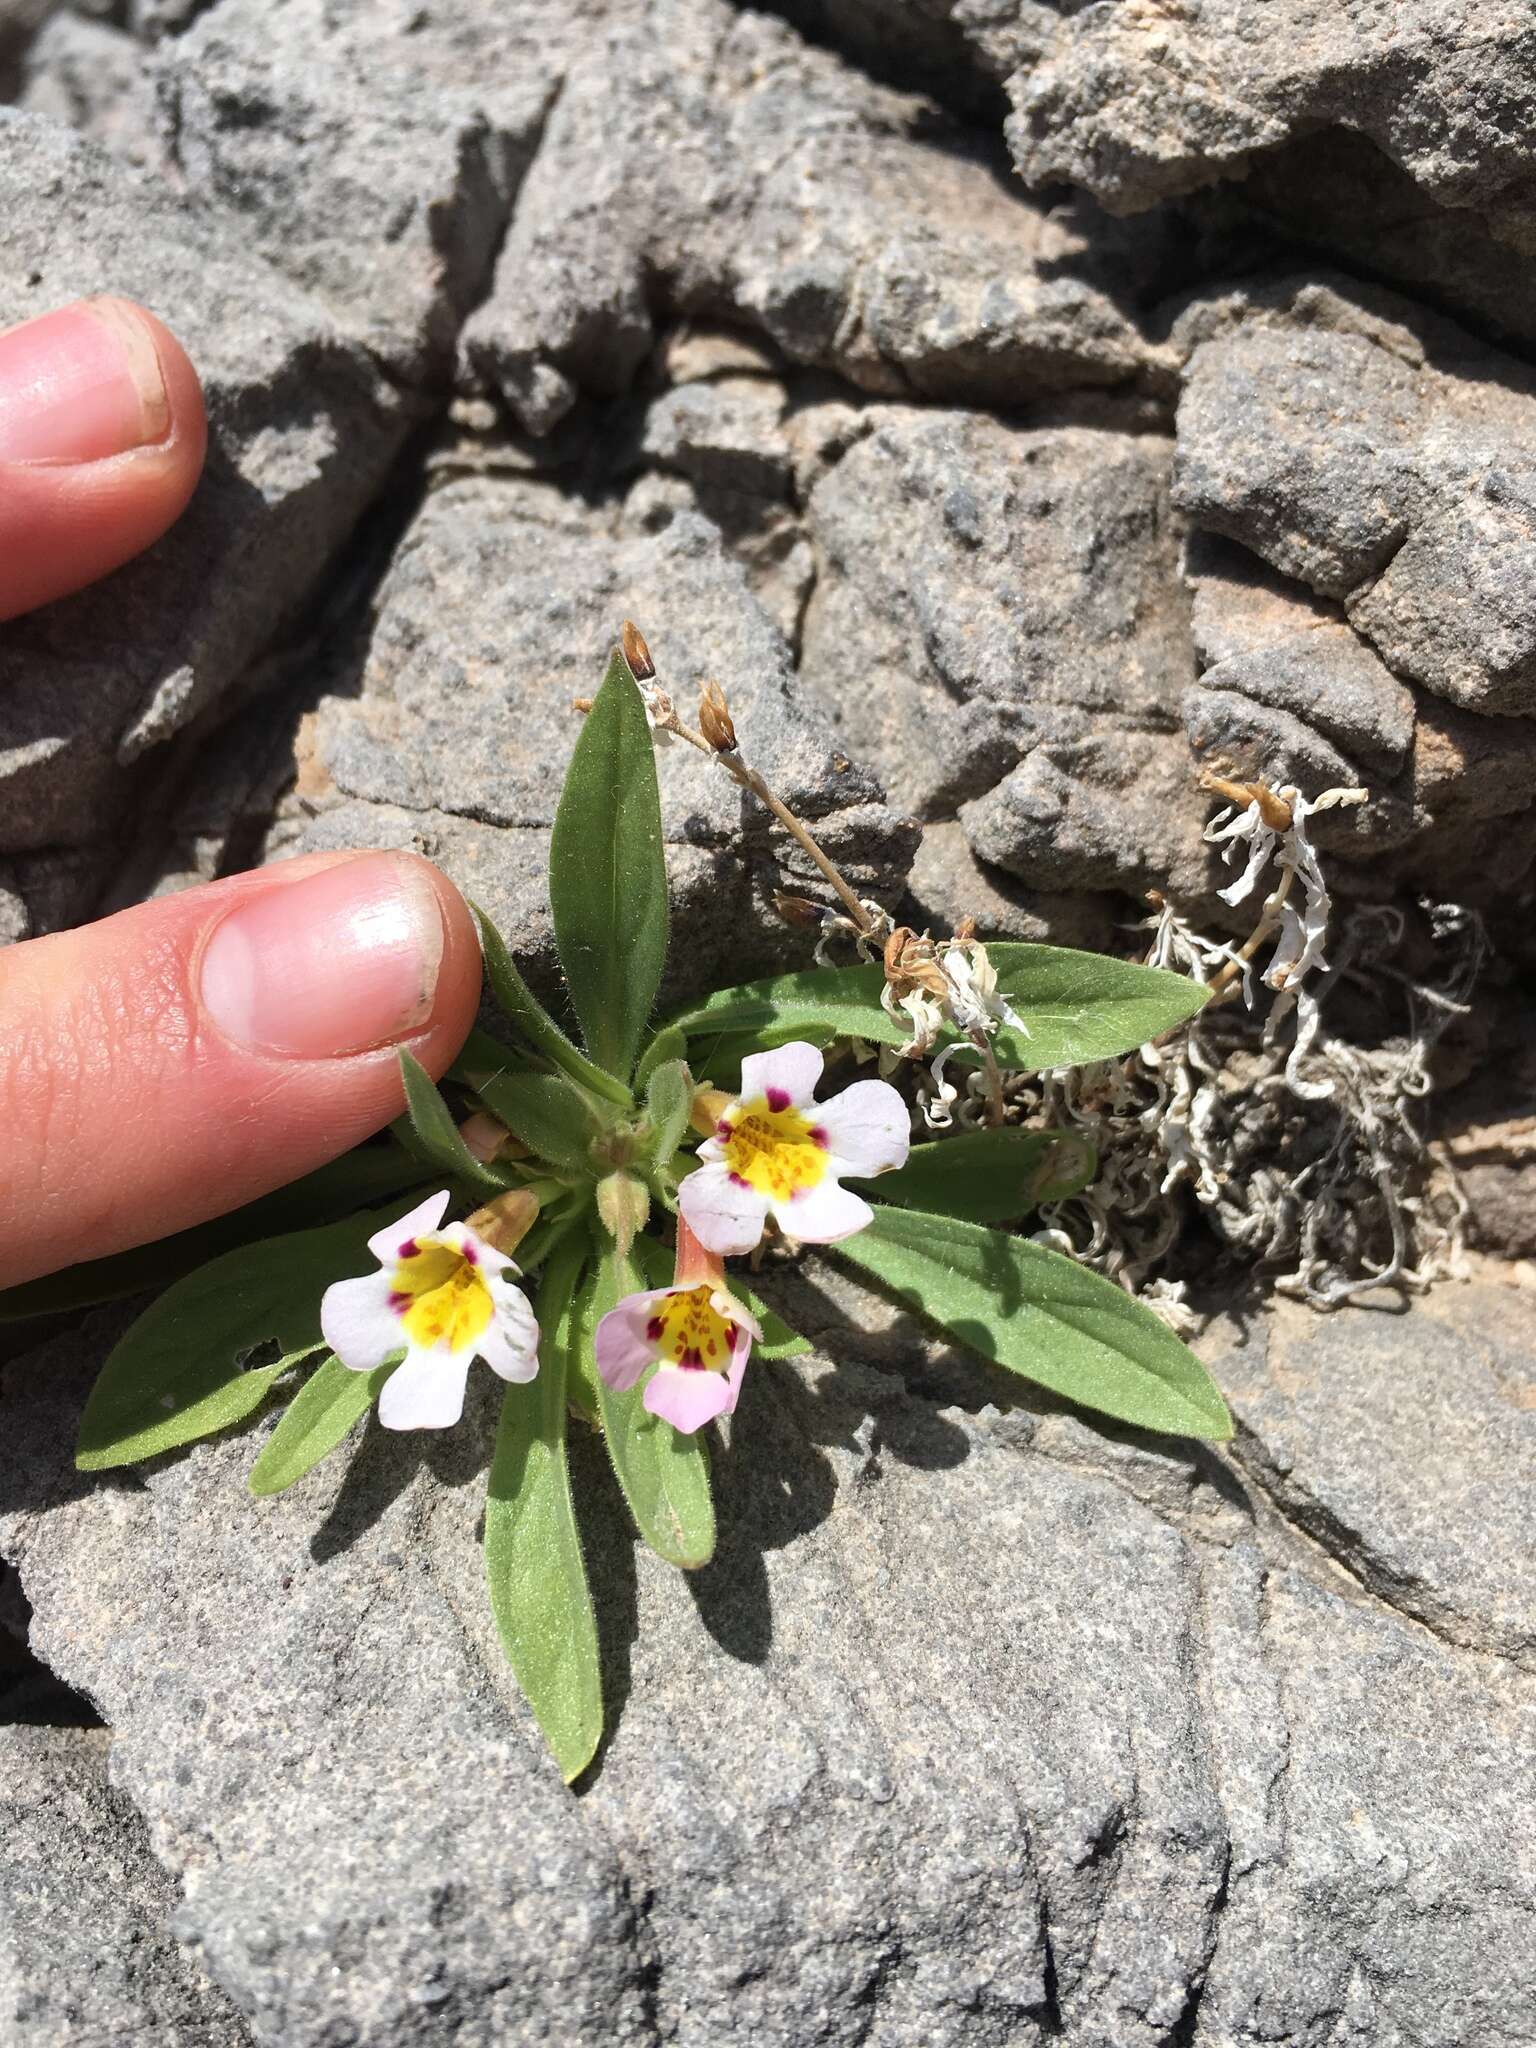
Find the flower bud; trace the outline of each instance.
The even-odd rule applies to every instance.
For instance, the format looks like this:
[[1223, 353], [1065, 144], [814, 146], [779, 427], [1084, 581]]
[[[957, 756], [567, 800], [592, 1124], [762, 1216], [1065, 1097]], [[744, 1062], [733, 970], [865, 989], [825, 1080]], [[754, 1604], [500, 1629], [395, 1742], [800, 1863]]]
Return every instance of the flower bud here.
[[705, 1084], [695, 1090], [690, 1111], [690, 1124], [701, 1136], [713, 1136], [721, 1119], [733, 1099], [727, 1092]]
[[633, 622], [625, 620], [621, 630], [621, 646], [624, 658], [635, 680], [640, 683], [654, 678], [657, 672], [656, 667], [643, 637]]
[[539, 1214], [540, 1205], [533, 1193], [519, 1188], [497, 1196], [466, 1219], [468, 1228], [496, 1250], [510, 1254], [527, 1234]]
[[459, 1125], [459, 1133], [471, 1155], [483, 1164], [489, 1164], [501, 1158], [524, 1158], [529, 1156], [527, 1148], [495, 1117], [488, 1112], [478, 1110]]
[[736, 751], [738, 744], [736, 733], [726, 700], [718, 683], [711, 679], [704, 684], [701, 695], [699, 715], [699, 727], [704, 737], [717, 752], [724, 753]]
[[617, 1171], [598, 1181], [596, 1189], [596, 1205], [600, 1219], [611, 1236], [620, 1255], [627, 1256], [637, 1233], [644, 1227], [650, 1212], [650, 1194], [642, 1182], [626, 1172]]

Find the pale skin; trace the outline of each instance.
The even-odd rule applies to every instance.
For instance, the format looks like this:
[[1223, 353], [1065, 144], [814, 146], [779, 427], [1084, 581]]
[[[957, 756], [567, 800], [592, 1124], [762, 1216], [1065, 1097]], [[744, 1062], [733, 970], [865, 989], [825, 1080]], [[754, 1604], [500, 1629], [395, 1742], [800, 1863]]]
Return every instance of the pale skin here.
[[[0, 950], [0, 1287], [154, 1239], [226, 1211], [326, 1162], [387, 1122], [403, 1108], [395, 1048], [406, 1045], [436, 1078], [468, 1035], [481, 985], [474, 921], [458, 891], [437, 869], [413, 854], [356, 852], [309, 856], [148, 903], [74, 930]], [[183, 349], [152, 315], [121, 300], [95, 300], [60, 309], [0, 335], [0, 620], [15, 618], [107, 575], [159, 539], [190, 502], [203, 466], [207, 431], [199, 380]]]

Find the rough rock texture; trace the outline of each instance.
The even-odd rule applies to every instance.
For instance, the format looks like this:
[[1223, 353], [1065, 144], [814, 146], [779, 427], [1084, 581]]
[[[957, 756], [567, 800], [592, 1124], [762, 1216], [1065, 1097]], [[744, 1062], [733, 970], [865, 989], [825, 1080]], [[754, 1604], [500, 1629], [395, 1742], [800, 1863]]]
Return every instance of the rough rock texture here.
[[1194, 895], [1204, 883], [1200, 800], [1192, 786], [1178, 708], [1194, 668], [1168, 507], [1168, 444], [1106, 414], [1090, 425], [1014, 427], [975, 413], [876, 405], [858, 416], [855, 441], [810, 491], [806, 517], [821, 566], [803, 635], [802, 676], [843, 730], [850, 749], [876, 764], [893, 794], [924, 818], [960, 817], [974, 853], [1043, 890], [1138, 890], [1161, 878]]
[[1530, 2042], [1536, 1871], [1522, 1817], [1536, 1788], [1536, 1612], [1521, 1559], [1532, 1516], [1531, 1296], [1504, 1288], [1454, 1291], [1401, 1319], [1285, 1310], [1217, 1358], [1244, 1427], [1232, 1459], [1100, 1434], [1050, 1405], [1013, 1407], [1002, 1379], [946, 1361], [897, 1318], [824, 1273], [801, 1283], [800, 1308], [844, 1362], [756, 1368], [718, 1465], [724, 1526], [717, 1563], [688, 1581], [634, 1552], [591, 1460], [592, 1552], [620, 1713], [599, 1773], [582, 1798], [563, 1792], [499, 1663], [480, 1586], [476, 1429], [430, 1445], [373, 1435], [284, 1498], [240, 1507], [238, 1485], [261, 1431], [201, 1447], [114, 1488], [73, 1479], [67, 1449], [84, 1378], [67, 1345], [7, 1370], [0, 1529], [34, 1600], [33, 1643], [113, 1724], [113, 1788], [148, 1817], [153, 1847], [184, 1890], [174, 1926], [189, 1955], [264, 2042], [776, 2042], [1214, 2044], [1324, 2039], [1342, 2011], [1358, 2040]]
[[228, 2000], [201, 1972], [169, 1929], [176, 1902], [176, 1884], [149, 1849], [142, 1817], [109, 1785], [106, 1731], [24, 1724], [0, 1726], [0, 2038], [13, 2048], [68, 2042], [91, 2048], [139, 2042], [159, 2048], [244, 2048], [251, 2036]]
[[[750, 593], [743, 570], [721, 552], [716, 529], [694, 511], [650, 504], [639, 520], [624, 506], [593, 507], [533, 476], [452, 481], [430, 496], [385, 580], [360, 677], [321, 703], [306, 737], [305, 769], [272, 850], [361, 843], [414, 843], [441, 860], [537, 956], [550, 948], [545, 880], [549, 831], [576, 720], [571, 703], [600, 677], [616, 617], [642, 619], [669, 688], [690, 712], [705, 678], [726, 675], [742, 749], [823, 838], [860, 887], [889, 899], [899, 892], [917, 833], [882, 801], [878, 786], [840, 750], [833, 734], [798, 707], [786, 643]], [[662, 757], [663, 817], [681, 936], [679, 971], [695, 984], [712, 965], [743, 978], [776, 956], [771, 889], [787, 875], [803, 885], [815, 872], [701, 755], [677, 744]]]
[[[0, 943], [297, 848], [382, 842], [431, 853], [504, 922], [531, 971], [550, 968], [542, 866], [573, 717], [623, 616], [639, 618], [678, 697], [717, 676], [749, 750], [869, 890], [921, 922], [1120, 947], [1152, 887], [1213, 918], [1198, 766], [1372, 790], [1316, 833], [1339, 898], [1478, 904], [1508, 957], [1529, 959], [1536, 750], [1536, 331], [1536, 38], [1519, 7], [944, 0], [786, 0], [775, 16], [715, 0], [144, 0], [70, 8], [1, 0], [0, 189], [0, 326], [85, 291], [142, 296], [182, 335], [208, 386], [214, 454], [191, 514], [144, 562], [0, 636]], [[362, 1440], [280, 1501], [243, 1500], [256, 1429], [108, 1483], [70, 1471], [74, 1417], [115, 1321], [101, 1315], [3, 1371], [0, 1550], [21, 1568], [34, 1648], [110, 1730], [0, 1724], [0, 2041], [314, 2048], [529, 2044], [935, 2048], [1531, 2047], [1536, 2041], [1536, 1615], [1529, 1584], [1536, 1291], [1487, 1281], [1390, 1315], [1310, 1316], [1257, 1297], [1210, 1347], [1242, 1426], [1224, 1457], [1100, 1431], [941, 1351], [824, 1266], [792, 1281], [819, 1355], [754, 1371], [723, 1451], [719, 1559], [687, 1582], [636, 1551], [595, 1456], [580, 1459], [616, 1727], [590, 1787], [563, 1791], [493, 1643], [475, 1536], [488, 1413], [448, 1441]], [[702, 760], [675, 748], [660, 759], [685, 982], [804, 951], [765, 915], [772, 886], [811, 877]], [[1487, 1252], [1532, 1255], [1529, 1030], [1505, 985], [1465, 1019], [1441, 1122]]]
[[1092, 8], [1018, 0], [1011, 58], [1020, 63], [1007, 81], [1015, 110], [1008, 131], [1020, 170], [1033, 181], [1061, 180], [1087, 188], [1115, 210], [1131, 209], [1245, 169], [1253, 154], [1324, 127], [1358, 130], [1443, 205], [1474, 208], [1506, 223], [1511, 241], [1529, 222], [1528, 114], [1536, 60], [1536, 29], [1519, 9], [1486, 8], [1474, 0], [1408, 0], [1387, 9], [1362, 0], [1322, 7], [1313, 0], [1279, 0], [1258, 13], [1237, 0], [1206, 0], [1196, 9], [1169, 9], [1123, 0]]
[[1127, 382], [1151, 353], [1099, 277], [1079, 225], [1056, 218], [1007, 186], [990, 150], [943, 120], [930, 102], [880, 89], [763, 15], [739, 12], [721, 0], [657, 0], [637, 23], [598, 30], [568, 74], [515, 213], [490, 297], [464, 330], [468, 371], [534, 432], [553, 426], [582, 391], [611, 395], [626, 389], [650, 347], [657, 298], [686, 314], [727, 315], [770, 336], [792, 361], [830, 367], [866, 390], [1009, 404], [1033, 389]]

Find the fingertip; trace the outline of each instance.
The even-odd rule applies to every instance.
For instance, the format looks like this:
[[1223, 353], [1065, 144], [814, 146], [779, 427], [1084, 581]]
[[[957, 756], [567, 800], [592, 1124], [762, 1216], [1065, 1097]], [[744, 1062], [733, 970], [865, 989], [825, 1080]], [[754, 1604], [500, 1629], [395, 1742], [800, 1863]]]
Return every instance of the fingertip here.
[[150, 547], [184, 511], [201, 475], [207, 444], [206, 410], [197, 373], [179, 342], [153, 314], [125, 299], [107, 296], [77, 302], [0, 334], [0, 618], [8, 618], [81, 588]]
[[409, 1048], [435, 1081], [447, 1069], [467, 1039], [478, 1009], [482, 985], [482, 959], [477, 925], [462, 894], [442, 870], [421, 856], [410, 854], [396, 857], [416, 872], [419, 886], [431, 892], [443, 922], [443, 952], [429, 1019], [420, 1038], [412, 1041]]

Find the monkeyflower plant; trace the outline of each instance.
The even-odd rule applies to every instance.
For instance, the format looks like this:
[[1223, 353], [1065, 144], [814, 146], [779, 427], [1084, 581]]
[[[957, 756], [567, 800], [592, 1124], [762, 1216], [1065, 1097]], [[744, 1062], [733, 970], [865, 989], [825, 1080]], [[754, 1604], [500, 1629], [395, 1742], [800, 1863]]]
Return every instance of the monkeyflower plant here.
[[[913, 934], [857, 894], [743, 756], [722, 693], [708, 684], [696, 729], [686, 726], [658, 685], [643, 641], [628, 627], [578, 731], [551, 838], [549, 897], [569, 1016], [538, 1002], [493, 923], [481, 916], [486, 975], [502, 1024], [474, 1034], [440, 1085], [401, 1054], [406, 1114], [385, 1138], [220, 1222], [0, 1297], [0, 1315], [14, 1318], [165, 1286], [110, 1353], [83, 1412], [76, 1461], [88, 1473], [149, 1460], [265, 1415], [248, 1483], [256, 1497], [288, 1489], [356, 1438], [371, 1409], [385, 1431], [473, 1428], [472, 1372], [504, 1383], [488, 1478], [483, 1537], [489, 1596], [509, 1662], [568, 1782], [590, 1765], [604, 1730], [598, 1636], [566, 1443], [573, 1428], [598, 1430], [640, 1538], [685, 1571], [706, 1565], [716, 1544], [708, 1442], [716, 1427], [750, 1428], [734, 1411], [750, 1366], [766, 1399], [805, 1341], [756, 1293], [763, 1258], [830, 1257], [998, 1369], [998, 1399], [1014, 1375], [1099, 1414], [1164, 1434], [1223, 1439], [1232, 1425], [1200, 1363], [1162, 1322], [1116, 1286], [1015, 1228], [1036, 1207], [1084, 1188], [1096, 1163], [1081, 1137], [1010, 1124], [1007, 1076], [1119, 1057], [1187, 1020], [1206, 994], [1186, 977], [1062, 949]], [[828, 881], [839, 907], [781, 898], [791, 921], [845, 937], [860, 957], [719, 989], [657, 1020], [670, 923], [654, 746], [680, 738], [766, 804]]]

